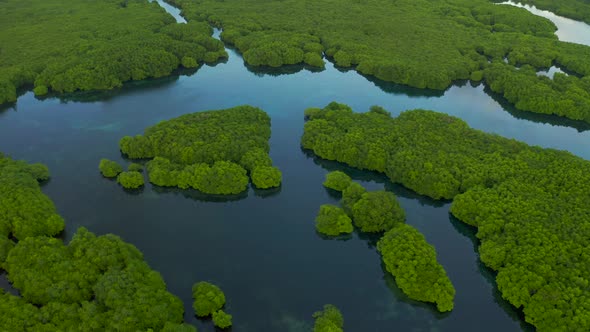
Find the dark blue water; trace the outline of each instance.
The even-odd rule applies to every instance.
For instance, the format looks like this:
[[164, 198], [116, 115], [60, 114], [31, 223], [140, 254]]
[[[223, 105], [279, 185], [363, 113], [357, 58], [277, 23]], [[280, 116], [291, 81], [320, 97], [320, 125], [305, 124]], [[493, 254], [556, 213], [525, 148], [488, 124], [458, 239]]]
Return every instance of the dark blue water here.
[[[227, 62], [162, 79], [132, 83], [117, 91], [79, 94], [39, 100], [29, 92], [20, 97], [16, 104], [0, 110], [0, 150], [16, 158], [48, 164], [53, 176], [43, 189], [53, 200], [67, 223], [67, 239], [81, 225], [98, 234], [115, 233], [142, 250], [148, 263], [163, 275], [171, 292], [182, 298], [186, 307], [185, 320], [198, 326], [200, 331], [214, 331], [211, 322], [197, 320], [192, 313], [191, 285], [196, 281], [208, 280], [220, 285], [228, 298], [227, 311], [234, 315], [234, 331], [309, 331], [312, 321], [311, 314], [325, 303], [336, 304], [345, 316], [345, 331], [518, 331], [530, 329], [519, 313], [500, 297], [494, 282], [494, 274], [479, 262], [473, 229], [449, 216], [449, 203], [433, 201], [391, 184], [381, 175], [344, 168], [341, 164], [322, 161], [302, 151], [299, 142], [303, 127], [303, 110], [308, 107], [323, 106], [334, 100], [348, 104], [358, 111], [365, 111], [372, 105], [379, 104], [396, 114], [403, 110], [419, 108], [432, 109], [458, 116], [476, 128], [525, 141], [530, 144], [569, 150], [585, 158], [590, 158], [588, 126], [580, 123], [516, 111], [481, 86], [472, 86], [468, 83], [439, 92], [412, 89], [365, 78], [351, 71], [341, 72], [329, 64], [323, 72], [312, 72], [298, 67], [262, 72], [247, 67], [235, 52], [228, 50], [230, 57]], [[140, 134], [145, 127], [186, 113], [230, 107], [247, 103], [262, 108], [272, 117], [271, 157], [283, 173], [283, 188], [272, 192], [253, 191], [227, 200], [215, 199], [194, 192], [155, 188], [148, 184], [142, 192], [133, 194], [123, 191], [115, 182], [103, 179], [96, 168], [100, 159], [107, 158], [123, 162], [117, 143], [122, 136]], [[327, 171], [342, 168], [370, 189], [388, 189], [397, 194], [407, 214], [407, 222], [418, 228], [437, 249], [439, 261], [445, 268], [457, 291], [454, 312], [439, 315], [434, 306], [410, 300], [400, 292], [391, 276], [385, 273], [375, 246], [376, 239], [359, 233], [337, 240], [326, 240], [317, 235], [314, 228], [314, 219], [320, 205], [338, 202], [321, 184]]]

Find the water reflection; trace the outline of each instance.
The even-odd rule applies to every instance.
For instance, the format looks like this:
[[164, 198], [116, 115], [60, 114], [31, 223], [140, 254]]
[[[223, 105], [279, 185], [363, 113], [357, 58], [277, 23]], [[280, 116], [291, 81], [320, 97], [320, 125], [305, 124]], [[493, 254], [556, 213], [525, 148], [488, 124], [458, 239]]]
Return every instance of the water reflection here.
[[506, 1], [499, 4], [510, 5], [526, 9], [527, 10], [535, 15], [549, 19], [555, 24], [558, 29], [555, 34], [558, 36], [559, 40], [564, 41], [587, 45], [590, 45], [590, 25], [583, 22], [577, 21], [557, 15], [549, 11], [537, 9], [535, 6], [528, 5], [510, 1]]
[[247, 198], [249, 190], [243, 192], [238, 194], [226, 195], [221, 195], [207, 194], [194, 189], [184, 189], [169, 187], [163, 187], [152, 185], [151, 187], [153, 191], [159, 195], [166, 195], [171, 194], [177, 196], [181, 196], [185, 198], [197, 201], [203, 202], [224, 203], [242, 200]]

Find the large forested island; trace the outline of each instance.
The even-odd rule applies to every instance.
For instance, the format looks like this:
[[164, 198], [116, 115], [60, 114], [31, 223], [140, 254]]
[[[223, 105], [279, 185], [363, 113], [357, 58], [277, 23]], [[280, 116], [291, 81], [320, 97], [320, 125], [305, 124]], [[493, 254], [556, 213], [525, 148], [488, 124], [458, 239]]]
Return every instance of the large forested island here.
[[343, 162], [357, 168], [384, 172], [393, 182], [397, 182], [422, 194], [438, 199], [454, 199], [451, 211], [457, 218], [478, 228], [477, 237], [481, 240], [480, 253], [482, 261], [491, 268], [498, 271], [497, 282], [503, 297], [515, 306], [523, 308], [526, 320], [543, 331], [582, 331], [590, 329], [589, 311], [590, 301], [587, 278], [590, 272], [590, 257], [586, 253], [590, 237], [590, 221], [588, 210], [590, 203], [590, 162], [574, 156], [566, 152], [539, 148], [469, 128], [465, 122], [445, 114], [422, 110], [407, 111], [395, 119], [379, 111], [355, 113], [346, 105], [332, 103], [323, 109], [307, 109], [306, 116], [309, 120], [305, 125], [305, 132], [301, 140], [302, 146], [323, 158]]

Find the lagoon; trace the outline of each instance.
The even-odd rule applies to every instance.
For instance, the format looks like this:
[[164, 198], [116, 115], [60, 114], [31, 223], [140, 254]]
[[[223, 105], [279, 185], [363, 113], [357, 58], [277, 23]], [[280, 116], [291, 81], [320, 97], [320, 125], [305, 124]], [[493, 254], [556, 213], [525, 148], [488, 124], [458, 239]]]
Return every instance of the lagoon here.
[[[311, 314], [326, 303], [335, 304], [344, 313], [345, 331], [529, 331], [533, 328], [522, 320], [522, 314], [501, 298], [494, 281], [494, 273], [479, 262], [474, 229], [454, 219], [449, 213], [449, 202], [434, 201], [392, 184], [382, 175], [354, 170], [337, 163], [323, 161], [301, 150], [299, 140], [303, 131], [303, 110], [308, 107], [322, 107], [332, 101], [347, 103], [357, 111], [366, 111], [372, 105], [381, 105], [396, 115], [404, 110], [417, 108], [432, 109], [460, 117], [475, 128], [545, 147], [564, 149], [590, 160], [587, 144], [590, 138], [587, 125], [554, 117], [517, 111], [483, 86], [462, 82], [444, 91], [418, 90], [364, 77], [353, 71], [342, 71], [328, 63], [325, 70], [318, 72], [296, 66], [263, 70], [248, 67], [234, 50], [228, 49], [229, 59], [214, 66], [204, 66], [196, 71], [180, 71], [168, 78], [127, 83], [122, 89], [104, 92], [79, 93], [39, 100], [29, 91], [13, 105], [0, 109], [0, 150], [18, 159], [48, 164], [53, 177], [43, 188], [66, 220], [66, 239], [70, 238], [77, 227], [84, 226], [96, 234], [114, 233], [138, 247], [151, 267], [162, 274], [170, 291], [185, 301], [185, 319], [203, 331], [214, 331], [210, 321], [196, 320], [192, 310], [191, 287], [195, 281], [206, 280], [219, 284], [228, 299], [227, 311], [234, 315], [234, 331], [309, 331], [312, 321]], [[255, 191], [229, 198], [217, 198], [190, 191], [158, 188], [148, 184], [142, 192], [131, 194], [122, 190], [116, 182], [103, 179], [96, 166], [102, 157], [126, 163], [118, 149], [118, 141], [122, 136], [140, 134], [146, 126], [187, 113], [240, 105], [249, 104], [266, 110], [272, 118], [271, 157], [283, 173], [283, 186], [277, 191]], [[440, 315], [434, 306], [410, 300], [396, 287], [393, 278], [385, 272], [375, 246], [375, 238], [356, 233], [349, 238], [326, 240], [315, 233], [314, 219], [321, 204], [337, 204], [338, 199], [322, 187], [325, 173], [337, 169], [344, 170], [371, 190], [384, 188], [395, 192], [407, 214], [407, 222], [419, 229], [437, 250], [439, 262], [444, 266], [457, 291], [454, 311]]]

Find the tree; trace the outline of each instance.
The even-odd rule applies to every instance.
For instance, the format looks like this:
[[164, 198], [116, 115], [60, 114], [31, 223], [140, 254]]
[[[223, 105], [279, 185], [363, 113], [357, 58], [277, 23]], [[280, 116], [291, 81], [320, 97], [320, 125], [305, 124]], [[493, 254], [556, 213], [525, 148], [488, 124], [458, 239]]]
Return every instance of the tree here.
[[390, 230], [394, 225], [405, 222], [405, 213], [393, 193], [384, 191], [371, 192], [364, 193], [358, 201], [353, 205], [352, 212], [352, 217], [355, 225], [360, 228], [362, 232], [380, 232]]
[[325, 304], [322, 311], [315, 312], [313, 315], [315, 322], [313, 332], [342, 332], [344, 323], [343, 316], [336, 306], [329, 304]]
[[207, 282], [202, 281], [194, 284], [192, 290], [194, 302], [193, 307], [195, 311], [196, 315], [200, 317], [207, 316], [221, 309], [225, 303], [225, 296], [219, 287]]
[[275, 167], [271, 166], [259, 166], [254, 168], [251, 174], [252, 183], [258, 188], [263, 189], [278, 187], [281, 185], [282, 175], [279, 169]]
[[123, 169], [121, 165], [116, 162], [106, 159], [101, 159], [100, 163], [99, 164], [99, 169], [103, 176], [109, 178], [113, 178], [123, 171]]
[[212, 313], [212, 319], [215, 326], [219, 328], [224, 329], [229, 327], [232, 326], [232, 315], [226, 314], [223, 310], [219, 310]]
[[341, 192], [345, 190], [351, 184], [352, 180], [350, 177], [343, 172], [339, 171], [334, 171], [326, 174], [326, 179], [323, 184], [325, 187], [336, 190]]
[[117, 178], [117, 182], [127, 189], [136, 189], [142, 187], [144, 184], [144, 179], [143, 175], [139, 172], [135, 171], [126, 171], [128, 172], [123, 172], [119, 174]]
[[335, 236], [339, 235], [343, 233], [351, 233], [353, 230], [352, 221], [341, 208], [331, 205], [321, 205], [319, 213], [316, 219], [316, 230], [321, 233], [327, 235], [331, 236]]

